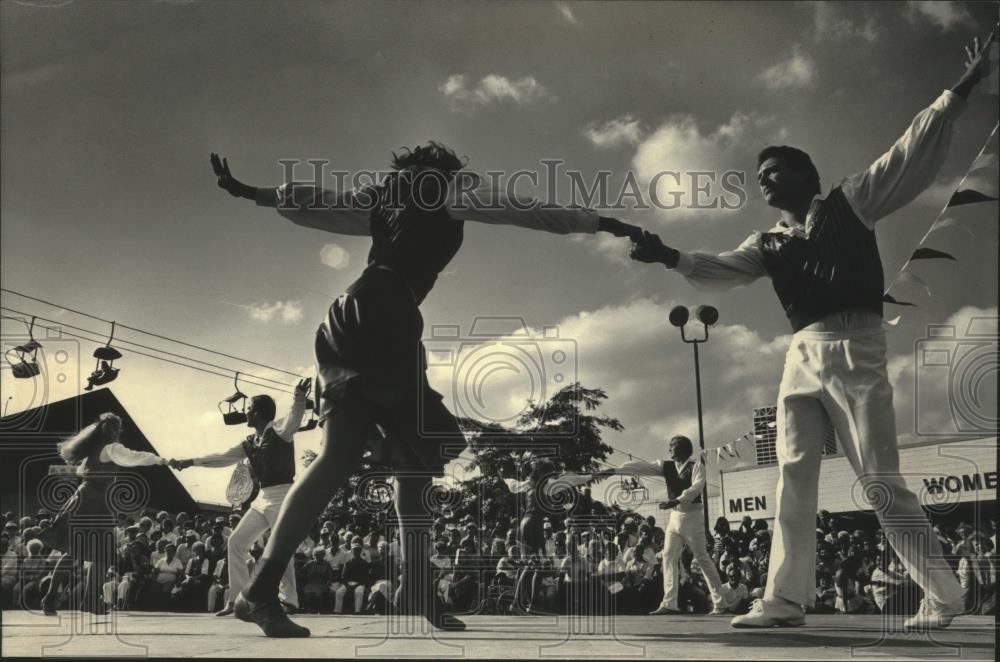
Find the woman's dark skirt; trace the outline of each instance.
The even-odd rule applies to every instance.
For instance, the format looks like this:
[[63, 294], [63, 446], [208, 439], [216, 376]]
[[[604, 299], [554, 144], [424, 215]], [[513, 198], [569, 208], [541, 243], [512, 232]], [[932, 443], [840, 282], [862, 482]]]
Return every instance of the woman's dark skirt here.
[[520, 520], [519, 529], [521, 543], [527, 548], [522, 551], [526, 554], [544, 554], [545, 548], [545, 542], [543, 524], [543, 517], [541, 513], [528, 513]]
[[75, 559], [91, 562], [112, 563], [114, 559], [115, 548], [114, 519], [107, 504], [107, 492], [111, 484], [108, 480], [89, 479], [83, 481], [74, 493], [51, 519], [50, 527], [39, 534], [39, 539], [50, 548], [73, 555]]
[[458, 451], [446, 453], [443, 446], [464, 445], [465, 440], [453, 416], [443, 404], [441, 395], [429, 387], [427, 380], [425, 352], [422, 342], [423, 320], [410, 288], [397, 273], [383, 268], [369, 267], [331, 306], [326, 318], [317, 331], [315, 347], [319, 417], [321, 425], [333, 413], [344, 408], [365, 413], [374, 426], [369, 446], [377, 458], [396, 469], [418, 470], [441, 476], [445, 465]]

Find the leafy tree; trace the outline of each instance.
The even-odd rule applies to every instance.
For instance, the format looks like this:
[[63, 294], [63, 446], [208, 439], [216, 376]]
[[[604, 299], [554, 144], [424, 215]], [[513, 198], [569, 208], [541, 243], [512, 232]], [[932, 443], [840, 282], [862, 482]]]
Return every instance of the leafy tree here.
[[[509, 493], [501, 478], [527, 477], [529, 457], [548, 457], [561, 472], [594, 473], [602, 468], [599, 462], [605, 460], [614, 449], [601, 440], [605, 429], [620, 431], [625, 429], [618, 419], [596, 412], [608, 396], [602, 388], [589, 389], [576, 382], [562, 388], [545, 403], [529, 402], [513, 429], [463, 418], [460, 423], [468, 433], [470, 448], [474, 456], [467, 469], [479, 469], [481, 475], [462, 483], [463, 497], [462, 505], [456, 509], [456, 515], [473, 514], [479, 507], [483, 522], [497, 522], [509, 517], [516, 509], [517, 496]], [[482, 493], [482, 503], [477, 502]]]
[[[585, 388], [578, 382], [563, 387], [545, 403], [529, 402], [512, 429], [463, 417], [458, 421], [466, 435], [474, 457], [466, 469], [480, 469], [480, 474], [455, 487], [460, 493], [448, 515], [456, 518], [469, 514], [485, 522], [506, 523], [516, 511], [517, 496], [510, 494], [501, 477], [527, 477], [529, 456], [549, 457], [560, 472], [595, 473], [602, 468], [599, 462], [605, 460], [614, 450], [601, 440], [605, 429], [620, 431], [624, 429], [619, 420], [597, 412], [608, 396], [605, 390]], [[395, 517], [391, 507], [381, 516], [370, 508], [359, 507], [358, 482], [369, 470], [381, 471], [388, 468], [369, 456], [359, 473], [352, 476], [330, 501], [323, 517], [341, 526], [351, 524], [362, 530], [381, 525]], [[306, 467], [316, 456], [310, 451], [304, 451], [303, 463]]]

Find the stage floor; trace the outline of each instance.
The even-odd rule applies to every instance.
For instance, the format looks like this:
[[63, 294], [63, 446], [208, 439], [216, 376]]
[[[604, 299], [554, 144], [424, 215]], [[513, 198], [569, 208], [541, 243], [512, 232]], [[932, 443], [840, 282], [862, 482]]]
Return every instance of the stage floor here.
[[405, 658], [409, 657], [456, 658], [533, 658], [719, 659], [732, 660], [771, 659], [820, 660], [870, 658], [893, 659], [995, 659], [995, 620], [990, 617], [961, 617], [948, 629], [930, 636], [898, 633], [899, 621], [884, 623], [880, 616], [808, 616], [806, 627], [763, 630], [736, 630], [729, 627], [729, 618], [704, 616], [668, 617], [620, 616], [611, 620], [557, 617], [468, 617], [464, 633], [431, 633], [421, 631], [422, 621], [391, 620], [381, 616], [296, 615], [295, 620], [313, 630], [310, 639], [267, 639], [254, 625], [212, 615], [142, 612], [120, 613], [99, 617], [68, 610], [53, 618], [25, 611], [3, 611], [2, 616], [2, 656], [90, 656], [102, 658], [125, 656], [282, 658], [287, 657]]

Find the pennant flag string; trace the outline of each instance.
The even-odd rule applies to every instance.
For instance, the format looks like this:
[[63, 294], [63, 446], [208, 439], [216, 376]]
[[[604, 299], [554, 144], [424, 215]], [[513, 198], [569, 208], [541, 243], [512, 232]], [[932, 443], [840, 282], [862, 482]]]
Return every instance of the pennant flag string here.
[[[898, 300], [888, 293], [899, 280], [907, 281], [903, 276], [913, 260], [942, 259], [957, 261], [955, 257], [946, 252], [923, 246], [933, 231], [952, 225], [957, 221], [941, 218], [947, 210], [956, 206], [981, 202], [997, 201], [997, 197], [986, 194], [971, 187], [964, 186], [974, 172], [992, 167], [998, 160], [993, 152], [987, 152], [996, 137], [1000, 124], [996, 124], [968, 170], [962, 178], [948, 202], [935, 218], [934, 221], [918, 243], [914, 252], [891, 281], [883, 293], [883, 302], [896, 305], [917, 307], [914, 303]], [[925, 288], [929, 291], [926, 283], [921, 283]]]

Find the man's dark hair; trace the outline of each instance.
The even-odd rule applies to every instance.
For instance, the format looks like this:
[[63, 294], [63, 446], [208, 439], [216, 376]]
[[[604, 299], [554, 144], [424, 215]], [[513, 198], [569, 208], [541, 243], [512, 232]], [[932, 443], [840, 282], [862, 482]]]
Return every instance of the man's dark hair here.
[[266, 421], [270, 421], [274, 420], [276, 413], [276, 406], [274, 401], [269, 395], [256, 395], [251, 398], [251, 402], [254, 410], [258, 415]]
[[671, 438], [670, 442], [676, 442], [681, 452], [686, 454], [687, 458], [693, 455], [693, 444], [691, 440], [685, 436], [681, 435], [677, 435]]
[[772, 146], [764, 148], [759, 154], [757, 160], [758, 171], [763, 162], [771, 158], [779, 159], [798, 171], [802, 172], [808, 176], [807, 184], [811, 189], [810, 193], [813, 195], [821, 193], [820, 178], [818, 172], [807, 153], [797, 148], [789, 146]]

